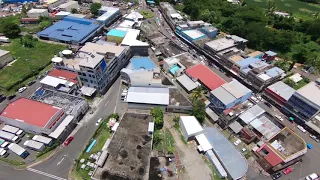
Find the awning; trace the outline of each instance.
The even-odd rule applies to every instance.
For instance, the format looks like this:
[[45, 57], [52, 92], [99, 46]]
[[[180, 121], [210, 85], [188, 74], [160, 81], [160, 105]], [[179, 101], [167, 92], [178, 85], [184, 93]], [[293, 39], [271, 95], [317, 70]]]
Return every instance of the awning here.
[[212, 147], [210, 143], [207, 139], [205, 135], [203, 134], [199, 134], [201, 135], [197, 135], [196, 138], [196, 139], [199, 144], [198, 148], [200, 152], [201, 151], [202, 153], [202, 151], [205, 152], [211, 149], [212, 149]]
[[208, 107], [207, 107], [205, 111], [208, 116], [215, 122], [218, 121], [219, 117], [213, 110]]

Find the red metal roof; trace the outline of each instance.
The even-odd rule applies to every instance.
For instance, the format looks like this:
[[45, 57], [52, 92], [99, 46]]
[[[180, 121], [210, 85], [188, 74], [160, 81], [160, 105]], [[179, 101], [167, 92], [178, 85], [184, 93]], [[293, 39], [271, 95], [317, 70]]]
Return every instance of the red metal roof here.
[[77, 76], [79, 76], [75, 73], [69, 71], [54, 69], [47, 74], [50, 76], [51, 76], [62, 79], [65, 79], [72, 82], [76, 84], [78, 83]]
[[207, 67], [202, 64], [199, 64], [187, 69], [186, 72], [188, 75], [195, 79], [197, 79], [200, 81], [211, 90], [213, 90], [219, 87], [225, 83], [227, 82], [223, 80], [223, 79], [216, 74]]
[[269, 152], [268, 153], [265, 157], [264, 155], [264, 157], [267, 162], [274, 167], [275, 166], [281, 163], [282, 162], [284, 161], [278, 156], [280, 155], [277, 155], [270, 147], [269, 148], [267, 144], [264, 144], [258, 151], [258, 152], [263, 149], [264, 149]]
[[9, 104], [1, 114], [1, 116], [2, 116], [15, 120], [22, 121], [28, 124], [35, 125], [33, 126], [45, 127], [49, 120], [60, 111], [60, 108], [52, 106], [51, 105], [32, 100], [24, 98], [21, 98]]
[[31, 22], [38, 21], [38, 18], [21, 18], [21, 21], [26, 22]]

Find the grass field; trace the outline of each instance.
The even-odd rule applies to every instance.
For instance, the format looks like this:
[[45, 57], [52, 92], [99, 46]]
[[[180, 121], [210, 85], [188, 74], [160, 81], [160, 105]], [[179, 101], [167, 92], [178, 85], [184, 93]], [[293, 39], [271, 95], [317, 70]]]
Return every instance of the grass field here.
[[[309, 3], [304, 2], [296, 0], [275, 0], [276, 6], [277, 6], [277, 10], [280, 11], [288, 12], [292, 13], [294, 17], [304, 19], [309, 19], [313, 18], [313, 14], [317, 13], [315, 12], [320, 12], [320, 5]], [[251, 4], [255, 4], [263, 8], [267, 8], [268, 2], [268, 0], [246, 0], [246, 3]]]
[[146, 19], [149, 18], [153, 18], [154, 17], [154, 13], [150, 11], [146, 10], [142, 10], [138, 12]]
[[32, 76], [32, 74], [36, 74], [50, 64], [51, 58], [60, 51], [66, 48], [66, 46], [46, 43], [38, 41], [35, 43], [35, 47], [29, 48], [23, 47], [20, 43], [20, 38], [11, 40], [10, 46], [0, 46], [0, 49], [6, 50], [10, 51], [12, 56], [18, 60], [9, 67], [6, 67], [0, 71], [0, 86], [3, 89], [10, 90], [14, 86], [24, 81]]

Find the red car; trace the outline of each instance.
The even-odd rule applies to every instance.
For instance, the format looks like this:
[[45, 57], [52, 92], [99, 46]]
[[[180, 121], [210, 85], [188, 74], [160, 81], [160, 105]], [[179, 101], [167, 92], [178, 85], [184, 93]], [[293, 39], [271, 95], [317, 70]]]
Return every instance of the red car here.
[[285, 175], [286, 175], [292, 172], [294, 170], [290, 167], [287, 168], [282, 171]]
[[68, 137], [66, 141], [65, 140], [64, 144], [66, 147], [69, 143], [70, 145], [70, 143], [74, 138], [75, 137], [71, 136], [69, 137]]

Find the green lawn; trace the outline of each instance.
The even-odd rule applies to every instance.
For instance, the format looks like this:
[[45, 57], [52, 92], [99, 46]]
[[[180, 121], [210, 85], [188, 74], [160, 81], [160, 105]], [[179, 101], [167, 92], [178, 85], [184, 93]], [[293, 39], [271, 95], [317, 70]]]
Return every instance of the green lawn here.
[[145, 19], [149, 18], [153, 18], [154, 17], [154, 13], [150, 11], [146, 10], [140, 10], [139, 12]]
[[297, 82], [295, 86], [292, 87], [296, 90], [297, 90], [309, 83], [310, 82], [304, 81], [306, 80], [302, 80], [298, 82], [298, 84]]
[[23, 47], [20, 43], [20, 38], [11, 40], [11, 44], [8, 46], [0, 46], [0, 49], [6, 50], [10, 51], [12, 56], [18, 60], [13, 63], [11, 67], [6, 67], [0, 71], [0, 86], [2, 89], [9, 90], [15, 86], [19, 86], [25, 80], [36, 74], [50, 64], [51, 58], [60, 51], [66, 48], [66, 46], [46, 43], [38, 41], [35, 43], [35, 47], [29, 48]]
[[[320, 3], [319, 5], [310, 3], [308, 3], [296, 0], [276, 0], [274, 1], [276, 4], [278, 12], [279, 11], [283, 11], [292, 13], [294, 17], [304, 19], [309, 19], [313, 18], [313, 16], [311, 16], [317, 12], [320, 12]], [[266, 8], [267, 8], [268, 2], [268, 0], [247, 0], [246, 3], [251, 4], [255, 4], [261, 7]]]

